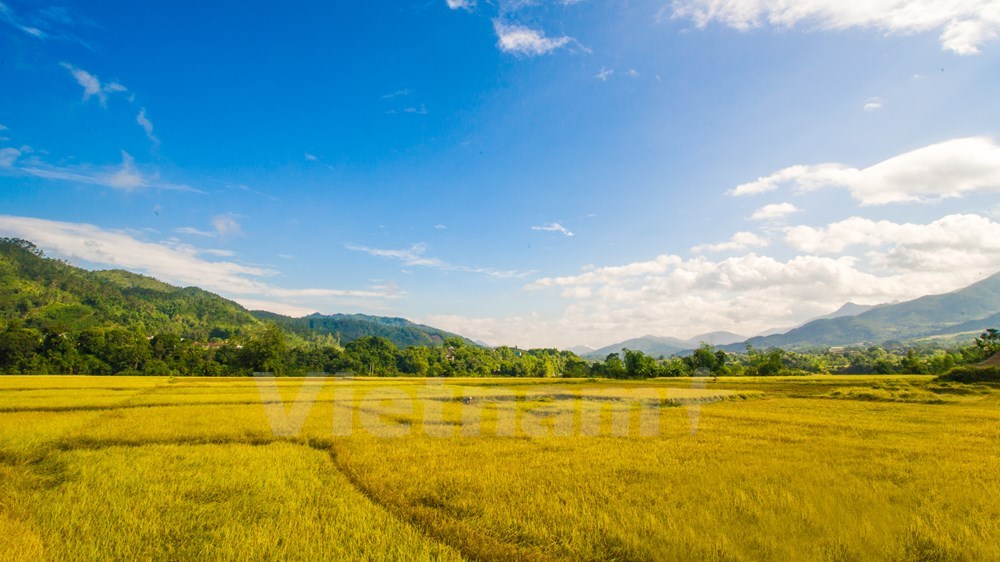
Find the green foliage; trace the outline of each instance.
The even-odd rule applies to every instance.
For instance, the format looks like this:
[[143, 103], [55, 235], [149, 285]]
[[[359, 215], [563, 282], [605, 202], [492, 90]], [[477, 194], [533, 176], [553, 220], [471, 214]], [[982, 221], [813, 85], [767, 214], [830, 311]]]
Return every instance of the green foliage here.
[[343, 314], [325, 315], [315, 314], [301, 318], [293, 318], [264, 311], [252, 311], [253, 315], [260, 320], [274, 322], [290, 333], [311, 341], [324, 336], [332, 337], [339, 344], [345, 344], [364, 337], [373, 336], [386, 338], [398, 347], [425, 346], [442, 345], [446, 339], [453, 338], [461, 339], [466, 343], [472, 343], [459, 336], [445, 331], [411, 322], [401, 318], [380, 317], [358, 314], [349, 315]]
[[1000, 331], [994, 328], [990, 328], [983, 332], [975, 341], [975, 345], [981, 352], [983, 359], [987, 359], [1000, 352]]
[[936, 380], [966, 383], [983, 383], [1000, 384], [1000, 367], [996, 366], [987, 366], [965, 365], [967, 366], [955, 367], [944, 374], [939, 376]]

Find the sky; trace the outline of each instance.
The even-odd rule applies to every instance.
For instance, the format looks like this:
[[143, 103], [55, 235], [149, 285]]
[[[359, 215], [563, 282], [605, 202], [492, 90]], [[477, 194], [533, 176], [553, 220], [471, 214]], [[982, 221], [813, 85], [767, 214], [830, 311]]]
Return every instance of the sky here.
[[30, 239], [49, 255], [89, 269], [125, 268], [181, 286], [197, 285], [253, 308], [299, 316], [315, 312], [401, 316], [496, 345], [597, 347], [647, 334], [684, 337], [722, 329], [750, 336], [831, 312], [846, 302], [877, 304], [955, 290], [1000, 271], [1000, 5], [994, 0], [635, 0], [427, 0], [420, 2], [68, 2], [0, 0], [0, 235]]

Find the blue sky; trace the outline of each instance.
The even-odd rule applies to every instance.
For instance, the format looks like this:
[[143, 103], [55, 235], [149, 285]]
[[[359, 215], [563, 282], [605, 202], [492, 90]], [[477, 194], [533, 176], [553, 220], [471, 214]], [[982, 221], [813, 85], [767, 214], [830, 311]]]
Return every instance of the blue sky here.
[[1000, 73], [1000, 9], [990, 0], [943, 3], [927, 0], [804, 0], [791, 7], [777, 0], [620, 2], [527, 0], [328, 3], [259, 6], [243, 3], [58, 3], [0, 0], [0, 233], [31, 239], [49, 253], [88, 268], [123, 267], [181, 285], [198, 285], [253, 307], [292, 314], [350, 312], [404, 316], [487, 341], [528, 346], [602, 345], [645, 334], [686, 337], [716, 329], [748, 335], [829, 312], [847, 301], [876, 304], [956, 289], [1000, 270]]

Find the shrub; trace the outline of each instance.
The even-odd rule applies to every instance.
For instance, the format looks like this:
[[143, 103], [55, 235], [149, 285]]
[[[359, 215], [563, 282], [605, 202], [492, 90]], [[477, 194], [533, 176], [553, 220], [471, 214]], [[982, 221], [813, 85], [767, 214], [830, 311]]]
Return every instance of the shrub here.
[[996, 366], [978, 366], [971, 365], [967, 366], [961, 366], [953, 368], [944, 374], [939, 376], [936, 380], [943, 381], [951, 381], [965, 383], [989, 383], [1000, 384], [1000, 367]]

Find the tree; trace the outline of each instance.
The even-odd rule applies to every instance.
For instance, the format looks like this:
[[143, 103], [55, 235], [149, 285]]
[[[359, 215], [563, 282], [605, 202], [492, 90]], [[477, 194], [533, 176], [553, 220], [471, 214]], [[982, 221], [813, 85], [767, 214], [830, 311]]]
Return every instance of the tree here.
[[37, 352], [41, 338], [39, 333], [35, 330], [22, 327], [18, 321], [9, 325], [0, 334], [0, 370], [12, 373], [22, 373], [30, 370], [31, 362]]
[[607, 355], [600, 369], [602, 375], [611, 378], [624, 378], [627, 371], [624, 363], [616, 352]]
[[278, 376], [284, 373], [285, 358], [287, 350], [284, 333], [278, 325], [273, 323], [268, 323], [256, 334], [247, 341], [242, 351], [245, 365], [255, 372], [264, 372], [273, 373]]
[[151, 357], [149, 343], [146, 337], [136, 331], [122, 328], [106, 331], [103, 360], [111, 366], [113, 373], [121, 373], [125, 372], [138, 374], [144, 365]]
[[379, 336], [365, 336], [349, 343], [345, 347], [345, 352], [354, 371], [361, 375], [375, 375], [384, 376], [397, 374], [396, 366], [397, 362], [397, 348], [389, 339]]
[[774, 376], [782, 374], [787, 370], [784, 361], [785, 352], [780, 348], [771, 348], [763, 352], [755, 348], [751, 345], [747, 343], [747, 360], [749, 364], [747, 374], [753, 376]]
[[983, 332], [975, 341], [976, 346], [981, 352], [983, 359], [988, 359], [1000, 351], [1000, 331], [994, 328], [990, 328]]
[[424, 347], [414, 347], [406, 348], [400, 355], [399, 360], [399, 370], [403, 373], [416, 376], [427, 376], [430, 366], [428, 348]]
[[706, 369], [714, 374], [718, 374], [723, 370], [725, 359], [725, 354], [721, 352], [716, 352], [712, 345], [704, 343], [691, 354], [683, 359], [688, 365], [692, 371], [696, 371], [700, 369]]
[[649, 378], [655, 376], [657, 368], [655, 359], [639, 350], [624, 349], [623, 351], [625, 358], [624, 362], [626, 375], [630, 378]]

